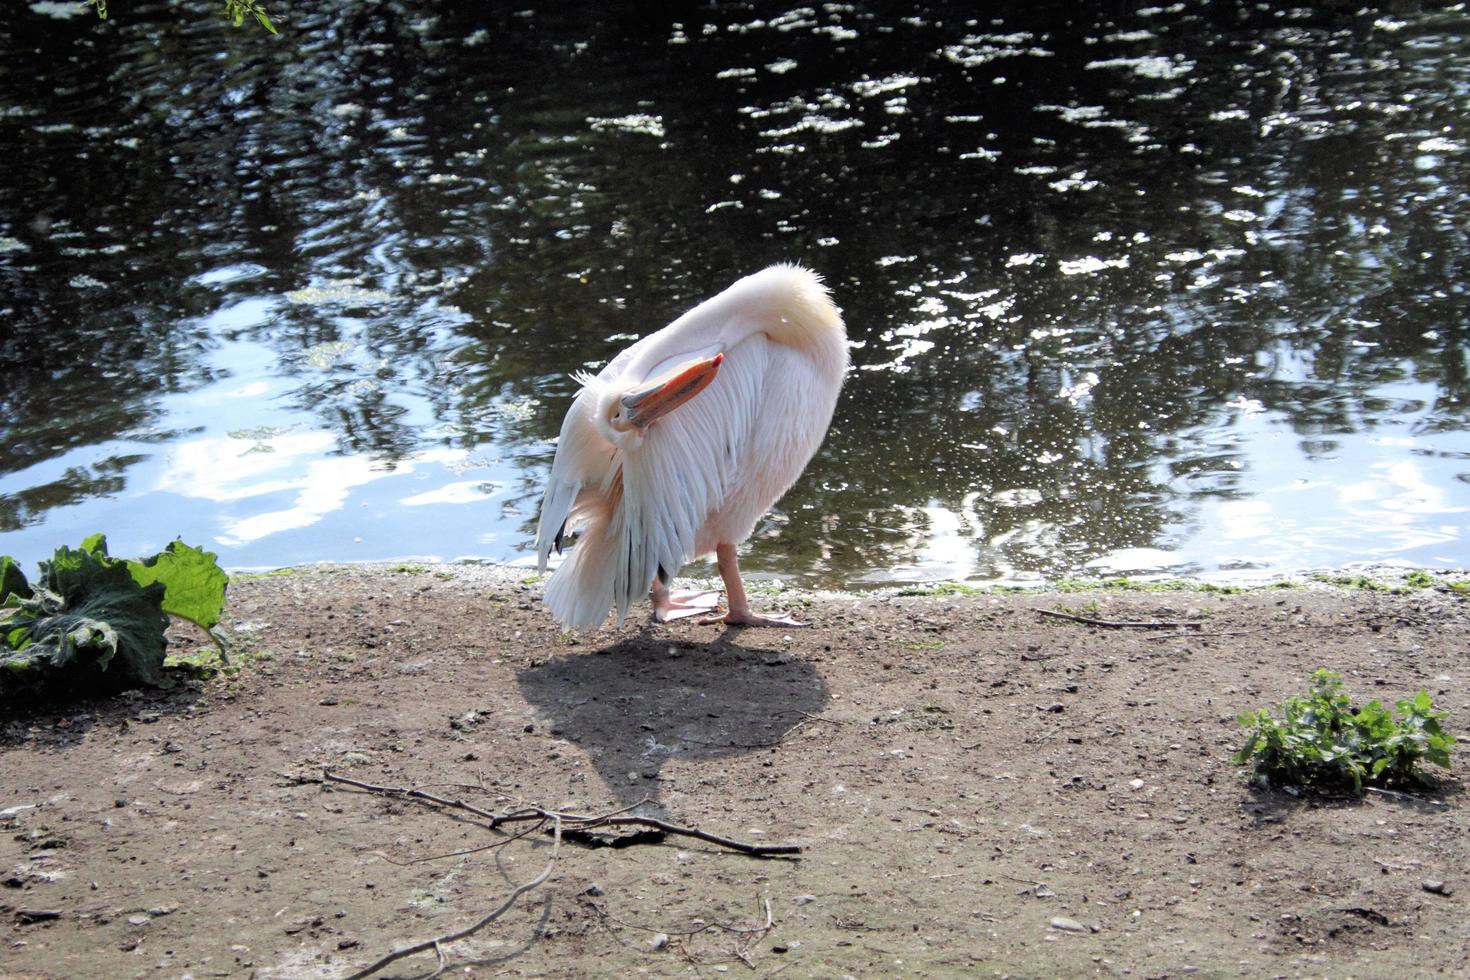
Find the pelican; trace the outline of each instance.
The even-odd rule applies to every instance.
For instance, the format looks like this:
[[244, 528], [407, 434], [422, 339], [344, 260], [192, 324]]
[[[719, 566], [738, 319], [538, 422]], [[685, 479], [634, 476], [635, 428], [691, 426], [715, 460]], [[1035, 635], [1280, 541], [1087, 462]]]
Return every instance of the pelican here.
[[798, 265], [778, 264], [746, 277], [624, 350], [596, 375], [574, 374], [581, 387], [565, 417], [542, 504], [537, 535], [538, 567], [542, 572], [573, 529], [582, 533], [545, 586], [544, 605], [564, 629], [596, 628], [615, 607], [620, 626], [634, 601], [647, 593], [659, 623], [713, 611], [716, 593], [673, 593], [668, 585], [685, 562], [714, 553], [729, 607], [722, 622], [754, 626], [803, 626], [786, 615], [763, 615], [752, 609], [738, 567], [737, 546], [751, 534], [756, 522], [799, 476], [825, 436], [849, 361], [843, 321], [820, 277]]

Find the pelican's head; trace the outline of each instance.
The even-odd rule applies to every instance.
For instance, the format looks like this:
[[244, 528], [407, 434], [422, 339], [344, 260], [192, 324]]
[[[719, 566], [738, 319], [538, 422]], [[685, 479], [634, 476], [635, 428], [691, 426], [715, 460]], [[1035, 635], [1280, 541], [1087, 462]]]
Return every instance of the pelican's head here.
[[583, 396], [593, 399], [595, 424], [605, 439], [616, 448], [625, 451], [639, 448], [649, 427], [696, 396], [713, 381], [724, 359], [723, 353], [717, 353], [712, 357], [690, 361], [630, 390], [620, 390], [605, 380], [584, 373], [574, 376], [583, 386]]

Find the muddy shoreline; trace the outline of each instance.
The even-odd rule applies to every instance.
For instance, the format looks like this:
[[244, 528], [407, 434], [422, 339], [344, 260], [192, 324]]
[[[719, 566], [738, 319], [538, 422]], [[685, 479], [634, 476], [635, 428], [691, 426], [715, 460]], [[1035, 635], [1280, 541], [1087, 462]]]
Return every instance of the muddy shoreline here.
[[[1391, 700], [1428, 689], [1456, 734], [1470, 717], [1470, 604], [1442, 584], [1400, 592], [1302, 585], [1232, 594], [1204, 591], [912, 595], [767, 593], [759, 601], [812, 620], [806, 631], [636, 624], [570, 637], [549, 622], [523, 570], [453, 566], [312, 567], [233, 582], [227, 623], [235, 638], [234, 670], [104, 702], [0, 714], [0, 977], [344, 976], [394, 948], [471, 924], [546, 866], [550, 845], [537, 834], [488, 851], [460, 852], [505, 840], [468, 816], [303, 780], [326, 767], [369, 782], [421, 788], [499, 812], [527, 803], [594, 814], [650, 800], [641, 811], [738, 839], [802, 844], [799, 860], [760, 860], [687, 839], [614, 848], [564, 843], [549, 879], [483, 932], [445, 949], [456, 975], [959, 975], [1419, 975], [1470, 970], [1466, 799], [1453, 775], [1432, 797], [1313, 801], [1248, 788], [1230, 757], [1241, 741], [1236, 715], [1301, 691], [1317, 666], [1339, 670], [1354, 698]], [[385, 976], [423, 975], [435, 966], [432, 954], [389, 967]], [[1082, 620], [1198, 624], [1128, 630]], [[172, 651], [198, 650], [200, 637], [178, 630]], [[1464, 737], [1453, 751], [1455, 777], [1468, 763]]]

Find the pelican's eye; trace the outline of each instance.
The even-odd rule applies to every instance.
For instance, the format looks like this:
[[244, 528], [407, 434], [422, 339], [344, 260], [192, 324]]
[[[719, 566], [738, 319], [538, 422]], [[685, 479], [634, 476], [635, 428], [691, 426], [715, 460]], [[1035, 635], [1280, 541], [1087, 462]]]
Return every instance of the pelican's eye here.
[[609, 417], [609, 425], [616, 431], [626, 431], [635, 428], [633, 420], [634, 411], [626, 406], [619, 404], [616, 409]]

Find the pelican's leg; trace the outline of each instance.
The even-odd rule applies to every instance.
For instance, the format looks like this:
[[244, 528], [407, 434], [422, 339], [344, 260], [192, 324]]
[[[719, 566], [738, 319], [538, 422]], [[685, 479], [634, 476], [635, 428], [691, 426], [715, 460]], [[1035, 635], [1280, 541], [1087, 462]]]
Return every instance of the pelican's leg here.
[[670, 591], [657, 577], [650, 587], [650, 599], [654, 608], [655, 620], [660, 623], [696, 615], [703, 615], [716, 611], [718, 604], [718, 590], [693, 591], [687, 590]]
[[757, 613], [751, 608], [739, 570], [735, 544], [719, 544], [716, 549], [717, 566], [725, 587], [729, 611], [723, 618], [711, 619], [704, 622], [722, 622], [733, 625], [776, 627], [804, 627], [809, 625], [785, 615], [766, 616]]

